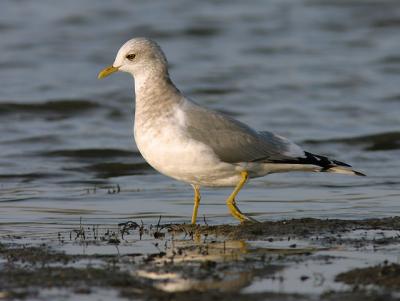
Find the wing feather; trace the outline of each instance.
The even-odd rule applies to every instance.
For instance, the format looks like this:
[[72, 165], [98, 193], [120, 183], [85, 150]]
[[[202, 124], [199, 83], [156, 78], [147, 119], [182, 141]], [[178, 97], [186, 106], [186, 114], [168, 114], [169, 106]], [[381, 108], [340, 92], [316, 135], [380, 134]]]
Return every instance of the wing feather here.
[[286, 139], [270, 132], [259, 132], [255, 131], [246, 125], [221, 113], [206, 109], [198, 106], [192, 103], [187, 103], [184, 108], [186, 117], [186, 129], [190, 138], [194, 139], [208, 145], [221, 160], [228, 163], [252, 162], [259, 161], [268, 162], [292, 160], [305, 154], [300, 147]]
[[294, 143], [283, 137], [267, 131], [257, 132], [246, 125], [221, 113], [203, 108], [193, 103], [188, 102], [185, 107], [186, 123], [186, 129], [189, 137], [209, 146], [222, 161], [229, 163], [256, 162], [286, 164], [312, 165], [321, 167], [320, 171], [348, 173], [359, 175], [365, 175], [361, 173], [348, 168], [352, 167], [346, 163], [328, 158], [324, 156], [313, 154], [305, 151]]

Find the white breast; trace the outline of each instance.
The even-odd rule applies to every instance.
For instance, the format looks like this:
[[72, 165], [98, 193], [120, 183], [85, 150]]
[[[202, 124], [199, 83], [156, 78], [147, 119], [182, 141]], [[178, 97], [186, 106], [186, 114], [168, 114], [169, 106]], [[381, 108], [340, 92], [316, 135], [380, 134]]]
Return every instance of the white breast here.
[[166, 175], [185, 182], [201, 185], [214, 186], [229, 186], [237, 184], [239, 172], [237, 170], [237, 166], [230, 164], [221, 162], [210, 148], [203, 144], [195, 140], [189, 138], [185, 131], [185, 114], [181, 109], [177, 108], [172, 114], [154, 119], [150, 122], [145, 120], [135, 120], [134, 135], [139, 150], [145, 159], [153, 168]]

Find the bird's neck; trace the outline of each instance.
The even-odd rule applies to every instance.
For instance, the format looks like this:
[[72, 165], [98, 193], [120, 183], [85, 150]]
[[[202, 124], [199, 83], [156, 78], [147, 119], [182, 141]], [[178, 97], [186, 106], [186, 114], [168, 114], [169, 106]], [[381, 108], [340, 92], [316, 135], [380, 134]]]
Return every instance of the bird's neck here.
[[152, 72], [148, 72], [140, 75], [135, 75], [135, 93], [136, 105], [135, 107], [136, 113], [141, 112], [143, 115], [147, 112], [151, 112], [158, 111], [158, 114], [166, 110], [170, 107], [174, 107], [174, 104], [180, 102], [179, 91], [172, 82], [167, 72], [162, 73]]

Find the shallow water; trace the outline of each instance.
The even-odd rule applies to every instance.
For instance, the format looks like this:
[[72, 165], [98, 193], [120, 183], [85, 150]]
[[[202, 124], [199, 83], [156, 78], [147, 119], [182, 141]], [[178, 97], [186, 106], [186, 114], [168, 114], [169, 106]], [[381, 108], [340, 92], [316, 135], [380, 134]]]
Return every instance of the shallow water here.
[[[227, 113], [259, 129], [270, 130], [288, 137], [312, 152], [328, 155], [351, 164], [369, 176], [364, 178], [322, 174], [289, 174], [273, 175], [250, 182], [239, 196], [240, 208], [261, 220], [301, 217], [352, 218], [382, 217], [400, 214], [399, 189], [400, 109], [400, 64], [398, 31], [400, 27], [400, 1], [322, 1], [257, 1], [250, 4], [240, 1], [108, 1], [18, 1], [4, 0], [0, 12], [0, 80], [1, 84], [0, 99], [0, 233], [44, 233], [78, 224], [80, 218], [89, 223], [114, 224], [129, 219], [155, 222], [161, 214], [166, 221], [186, 222], [190, 220], [192, 205], [192, 187], [158, 174], [144, 162], [133, 141], [132, 132], [134, 103], [132, 80], [125, 74], [118, 74], [100, 82], [96, 78], [98, 71], [112, 62], [119, 46], [133, 36], [147, 36], [159, 41], [170, 61], [172, 78], [180, 89], [201, 104]], [[224, 202], [230, 189], [204, 189], [199, 216], [205, 215], [208, 223], [233, 223]]]
[[[12, 235], [2, 238], [0, 245], [0, 287], [5, 298], [15, 295], [16, 289], [29, 300], [47, 300], [49, 292], [58, 300], [79, 298], [76, 294], [85, 294], [89, 300], [109, 300], [111, 291], [115, 293], [115, 298], [129, 297], [134, 300], [146, 300], [157, 295], [161, 299], [179, 295], [181, 300], [202, 300], [215, 296], [220, 300], [231, 300], [234, 293], [236, 300], [269, 300], [268, 295], [274, 295], [274, 300], [361, 300], [357, 295], [380, 296], [379, 300], [397, 300], [400, 284], [398, 273], [399, 250], [399, 218], [373, 219], [361, 221], [308, 219], [310, 218], [242, 225], [196, 226], [180, 224], [163, 224], [160, 219], [157, 224], [147, 225], [130, 222], [116, 226], [80, 224], [70, 230], [46, 235], [34, 235], [27, 233], [20, 236]], [[347, 298], [338, 298], [338, 294], [345, 294]], [[109, 288], [108, 293], [101, 289]]]

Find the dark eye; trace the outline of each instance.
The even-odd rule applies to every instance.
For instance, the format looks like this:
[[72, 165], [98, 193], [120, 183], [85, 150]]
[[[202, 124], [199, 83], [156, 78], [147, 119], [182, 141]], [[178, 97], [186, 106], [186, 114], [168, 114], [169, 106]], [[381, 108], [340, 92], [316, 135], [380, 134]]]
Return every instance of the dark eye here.
[[135, 59], [136, 55], [134, 54], [130, 54], [126, 55], [126, 57], [128, 60], [132, 60]]

